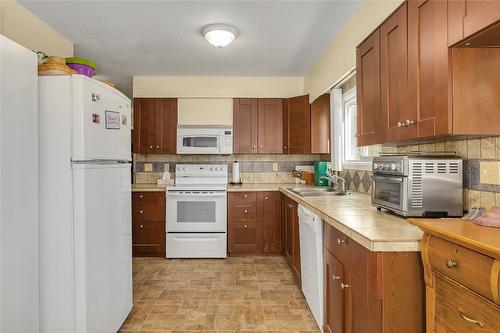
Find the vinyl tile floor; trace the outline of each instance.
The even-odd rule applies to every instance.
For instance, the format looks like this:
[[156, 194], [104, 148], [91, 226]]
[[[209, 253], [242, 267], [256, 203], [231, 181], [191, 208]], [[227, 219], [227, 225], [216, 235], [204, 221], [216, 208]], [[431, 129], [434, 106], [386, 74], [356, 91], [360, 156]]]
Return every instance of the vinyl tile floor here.
[[291, 272], [284, 258], [280, 256], [253, 257], [233, 257], [225, 259], [178, 259], [168, 260], [161, 258], [134, 258], [133, 269], [134, 279], [134, 307], [119, 332], [138, 333], [225, 332], [320, 332], [308, 307], [303, 295], [295, 283]]

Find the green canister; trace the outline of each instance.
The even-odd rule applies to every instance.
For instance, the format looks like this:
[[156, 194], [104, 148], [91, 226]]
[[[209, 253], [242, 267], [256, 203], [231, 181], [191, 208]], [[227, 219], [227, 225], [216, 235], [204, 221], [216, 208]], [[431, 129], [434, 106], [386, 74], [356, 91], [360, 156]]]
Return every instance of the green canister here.
[[331, 164], [330, 162], [318, 161], [314, 163], [314, 175], [315, 185], [318, 186], [328, 186], [328, 179], [324, 178], [322, 180], [322, 177], [327, 175], [327, 170], [330, 168]]

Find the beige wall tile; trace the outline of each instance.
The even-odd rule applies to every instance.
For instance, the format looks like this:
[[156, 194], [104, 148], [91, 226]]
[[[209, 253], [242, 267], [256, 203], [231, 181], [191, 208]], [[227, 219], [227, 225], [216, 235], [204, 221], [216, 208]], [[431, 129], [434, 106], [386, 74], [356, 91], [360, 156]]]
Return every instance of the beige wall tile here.
[[447, 141], [443, 144], [445, 145], [445, 150], [448, 151], [456, 151], [456, 141]]
[[151, 163], [145, 163], [144, 166], [144, 171], [147, 172], [152, 172], [153, 170], [153, 164]]
[[495, 193], [495, 198], [496, 206], [500, 206], [500, 193]]
[[482, 191], [481, 193], [480, 191], [480, 198], [481, 206], [488, 210], [495, 206], [495, 193], [491, 192], [486, 192]]
[[438, 151], [444, 151], [445, 149], [445, 145], [443, 141], [441, 142], [437, 142], [435, 146], [435, 150]]
[[496, 137], [495, 139], [496, 143], [496, 159], [500, 160], [500, 137]]
[[470, 159], [479, 159], [481, 154], [479, 153], [481, 152], [480, 145], [481, 147], [480, 140], [478, 139], [470, 139], [472, 140], [467, 140], [467, 158]]
[[475, 190], [468, 190], [467, 193], [467, 208], [469, 209], [475, 207], [479, 207], [480, 205], [480, 192]]
[[460, 140], [455, 142], [455, 150], [458, 156], [462, 157], [463, 159], [467, 159], [468, 157], [468, 149], [467, 140]]
[[480, 164], [480, 182], [483, 184], [495, 184], [500, 185], [500, 162], [494, 161], [481, 161]]
[[480, 155], [481, 159], [495, 159], [496, 155], [496, 144], [495, 146], [496, 139], [494, 138], [484, 138], [480, 140]]
[[258, 172], [254, 173], [253, 172], [254, 178], [253, 184], [254, 183], [265, 183], [265, 177], [264, 173]]

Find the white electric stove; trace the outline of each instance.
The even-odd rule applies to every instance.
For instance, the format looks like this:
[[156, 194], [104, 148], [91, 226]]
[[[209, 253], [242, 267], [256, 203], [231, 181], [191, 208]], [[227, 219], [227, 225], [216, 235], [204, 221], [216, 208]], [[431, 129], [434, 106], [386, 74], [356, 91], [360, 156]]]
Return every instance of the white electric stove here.
[[228, 174], [227, 165], [199, 164], [177, 164], [176, 169], [176, 177], [175, 186], [167, 188], [166, 199], [167, 219], [166, 258], [227, 258], [227, 180]]

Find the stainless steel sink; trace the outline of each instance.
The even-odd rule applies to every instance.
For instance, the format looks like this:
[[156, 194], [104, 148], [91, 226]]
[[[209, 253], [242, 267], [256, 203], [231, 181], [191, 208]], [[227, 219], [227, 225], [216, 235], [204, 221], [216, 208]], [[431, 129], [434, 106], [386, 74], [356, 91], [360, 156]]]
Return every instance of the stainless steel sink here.
[[344, 192], [332, 189], [333, 188], [323, 187], [297, 187], [295, 188], [289, 188], [290, 191], [301, 196], [342, 196], [350, 194], [350, 192]]

